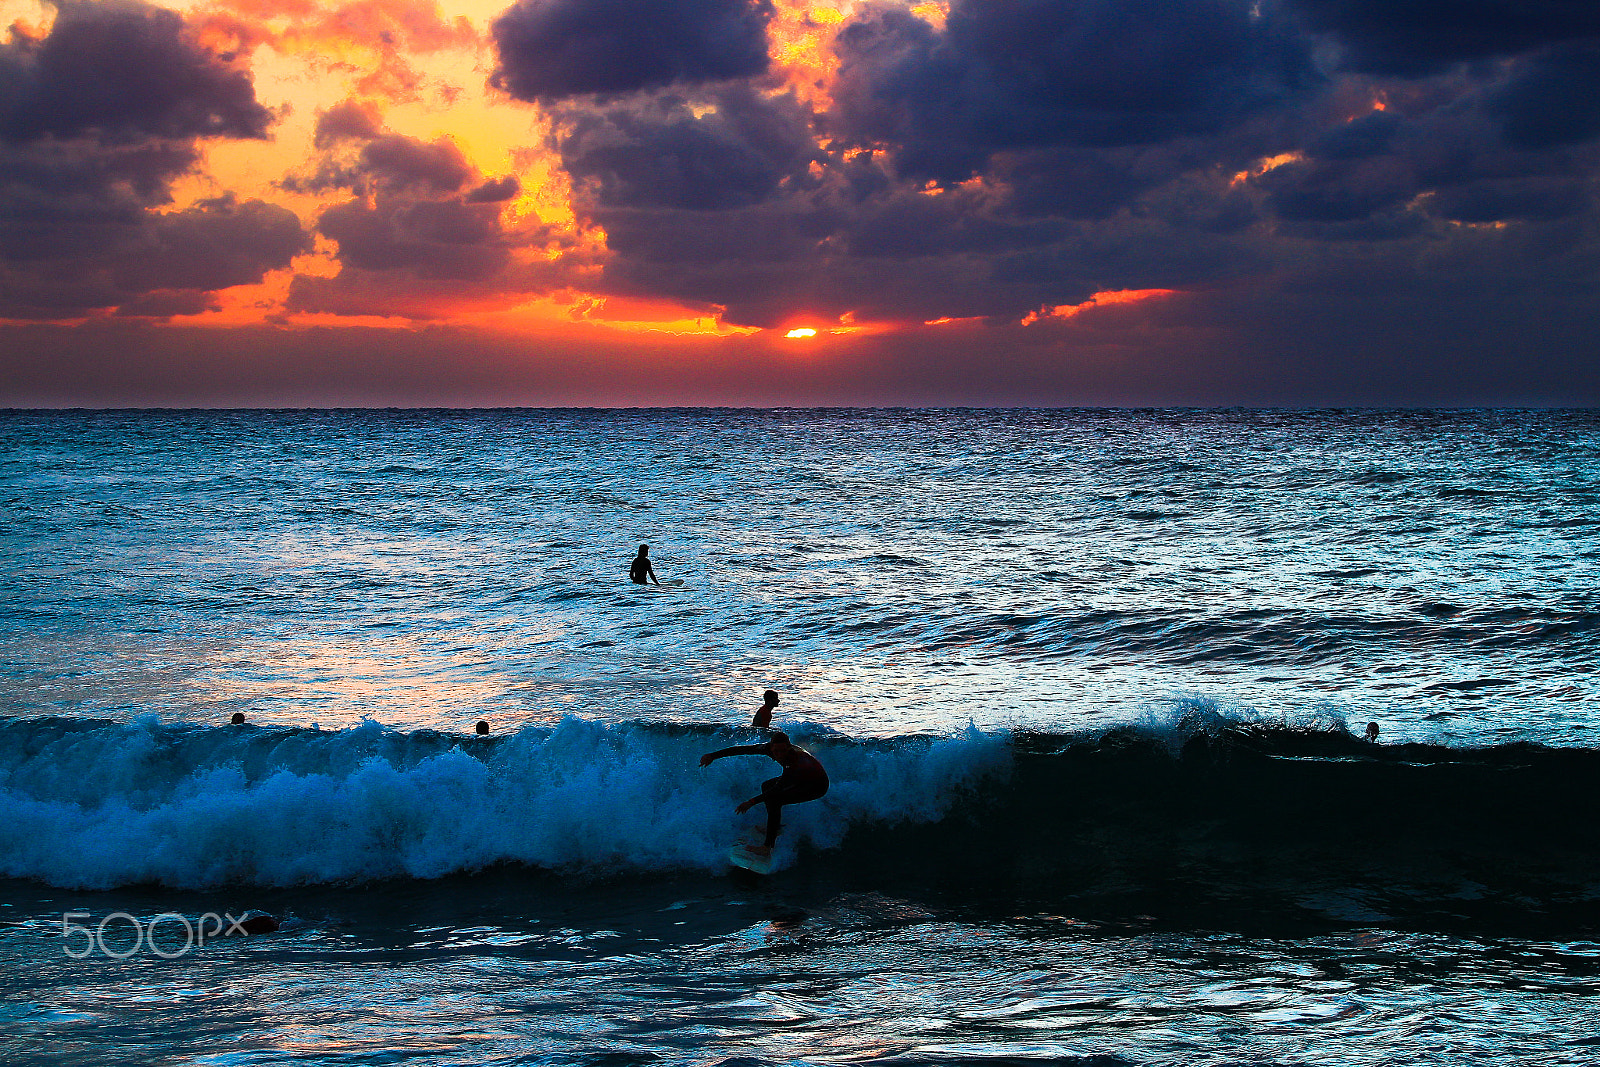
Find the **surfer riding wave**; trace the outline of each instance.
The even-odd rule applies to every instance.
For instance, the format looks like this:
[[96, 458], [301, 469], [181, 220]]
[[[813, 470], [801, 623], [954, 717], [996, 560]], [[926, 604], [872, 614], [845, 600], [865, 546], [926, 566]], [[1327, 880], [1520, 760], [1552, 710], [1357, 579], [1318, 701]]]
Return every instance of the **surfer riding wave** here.
[[784, 769], [782, 774], [763, 783], [761, 793], [739, 804], [735, 811], [742, 815], [757, 804], [765, 804], [768, 814], [765, 839], [760, 851], [769, 855], [781, 828], [781, 810], [784, 805], [813, 801], [825, 795], [829, 786], [828, 776], [820, 761], [809, 752], [791, 743], [784, 732], [774, 730], [767, 744], [731, 747], [702, 755], [699, 766], [704, 767], [723, 757], [738, 755], [765, 755], [779, 763]]

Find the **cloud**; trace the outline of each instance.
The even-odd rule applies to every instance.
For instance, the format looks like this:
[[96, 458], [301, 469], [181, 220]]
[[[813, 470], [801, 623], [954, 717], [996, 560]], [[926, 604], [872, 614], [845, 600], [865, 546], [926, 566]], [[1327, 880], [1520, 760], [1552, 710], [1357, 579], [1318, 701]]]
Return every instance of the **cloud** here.
[[585, 94], [617, 94], [672, 85], [688, 85], [761, 75], [769, 68], [767, 25], [773, 16], [772, 0], [520, 0], [495, 19], [491, 31], [500, 59], [490, 83], [519, 100], [551, 102]]
[[157, 291], [146, 294], [129, 303], [118, 308], [116, 314], [121, 317], [134, 317], [167, 320], [177, 316], [190, 316], [217, 310], [221, 307], [210, 292], [198, 290], [177, 290], [173, 291]]
[[[270, 43], [275, 92], [298, 93], [291, 60], [328, 94], [287, 131], [284, 189], [323, 239], [321, 267], [293, 280], [279, 321], [292, 332], [311, 314], [391, 318], [396, 324], [555, 321], [577, 306], [583, 335], [622, 304], [648, 322], [718, 317], [725, 325], [820, 328], [814, 352], [838, 354], [814, 390], [755, 341], [718, 341], [718, 373], [640, 399], [846, 401], [1263, 402], [1404, 397], [1407, 368], [1440, 397], [1489, 397], [1497, 367], [1541, 398], [1594, 386], [1578, 364], [1592, 349], [1600, 145], [1600, 8], [1557, 2], [1447, 4], [1434, 0], [953, 0], [948, 6], [877, 0], [812, 9], [781, 0], [517, 0], [482, 38], [431, 0], [219, 0], [186, 17], [128, 0], [69, 0], [48, 37], [16, 30], [0, 48], [0, 316], [113, 320], [131, 328], [238, 305], [215, 294], [291, 263], [310, 239], [288, 211], [240, 191], [171, 210], [174, 189], [205, 188], [206, 138], [262, 138], [274, 116], [257, 102], [242, 56]], [[445, 109], [461, 78], [485, 42], [496, 48], [489, 108]], [[572, 396], [601, 397], [552, 358], [544, 370]], [[470, 355], [471, 333], [426, 331], [448, 353]], [[516, 173], [482, 173], [473, 159], [516, 158]], [[417, 388], [454, 397], [444, 379], [418, 373]], [[380, 366], [384, 334], [360, 333], [373, 363]], [[1566, 347], [1533, 352], [1529, 335]], [[509, 114], [507, 96], [539, 107]]]
[[[430, 141], [384, 132], [379, 128], [366, 129], [365, 122], [380, 122], [375, 113], [351, 113], [336, 108], [318, 117], [319, 145], [325, 151], [314, 159], [311, 173], [290, 174], [277, 183], [290, 192], [317, 194], [336, 189], [348, 189], [363, 195], [378, 190], [393, 193], [410, 192], [421, 197], [458, 192], [476, 173], [455, 141], [446, 135]], [[350, 140], [364, 142], [352, 152], [341, 151]]]
[[291, 175], [279, 183], [292, 191], [318, 193], [344, 188], [355, 195], [320, 209], [315, 230], [335, 243], [339, 273], [332, 277], [297, 277], [291, 284], [286, 310], [352, 316], [376, 315], [424, 320], [443, 318], [488, 299], [503, 299], [518, 286], [538, 287], [537, 273], [515, 267], [513, 251], [524, 246], [547, 247], [557, 242], [533, 215], [521, 215], [513, 228], [506, 225], [507, 210], [522, 188], [515, 174], [486, 179], [448, 136], [427, 141], [387, 131], [378, 112], [369, 104], [346, 101], [317, 116], [319, 154], [311, 161], [311, 174]]
[[13, 145], [48, 138], [69, 139], [93, 133], [106, 142], [151, 137], [178, 139], [215, 136], [262, 138], [273, 116], [256, 101], [249, 73], [199, 45], [177, 13], [130, 0], [63, 0], [49, 34], [42, 42], [15, 35], [0, 47], [0, 139]]
[[149, 294], [185, 289], [197, 294], [258, 281], [310, 245], [294, 214], [266, 203], [224, 195], [174, 213], [159, 210], [171, 201], [171, 183], [197, 167], [200, 138], [261, 138], [272, 115], [256, 101], [248, 73], [199, 44], [189, 26], [175, 13], [126, 0], [101, 3], [63, 3], [48, 35], [36, 40], [15, 32], [0, 51], [0, 317], [77, 317], [103, 308], [163, 305], [160, 315], [183, 314], [186, 308], [210, 306], [204, 295], [157, 299]]
[[817, 105], [749, 85], [554, 106], [562, 163], [575, 180], [579, 209], [608, 235], [602, 292], [670, 298], [721, 311], [725, 322], [775, 327], [801, 316], [909, 321], [956, 316], [1016, 323], [1041, 307], [1079, 304], [1097, 291], [1165, 289], [1205, 291], [1342, 267], [1371, 247], [1395, 253], [1364, 258], [1374, 270], [1409, 279], [1423, 261], [1467, 287], [1493, 284], [1496, 256], [1515, 256], [1532, 275], [1568, 270], [1574, 261], [1545, 240], [1494, 231], [1460, 242], [1457, 227], [1545, 227], [1595, 216], [1586, 177], [1599, 161], [1589, 142], [1600, 115], [1587, 88], [1596, 71], [1586, 44], [1541, 45], [1503, 65], [1382, 76], [1340, 68], [1326, 42], [1306, 33], [1295, 7], [1222, 0], [982, 3], [956, 0], [942, 28], [895, 3], [862, 4], [833, 38], [839, 64]]
[[473, 172], [458, 146], [449, 137], [441, 137], [432, 142], [392, 134], [369, 141], [361, 150], [361, 169], [386, 188], [422, 188], [434, 193], [454, 192], [468, 182]]
[[[240, 202], [225, 196], [178, 212], [156, 213], [124, 200], [87, 201], [79, 205], [58, 201], [50, 214], [34, 203], [0, 215], [0, 251], [0, 317], [76, 317], [97, 309], [121, 306], [131, 315], [146, 295], [167, 290], [192, 290], [196, 294], [260, 282], [268, 271], [288, 267], [294, 256], [310, 250], [310, 241], [296, 217], [285, 209], [256, 200]], [[188, 302], [207, 306], [210, 297], [194, 294]], [[162, 315], [192, 313], [181, 310], [165, 310]], [[163, 307], [180, 307], [168, 297]]]
[[330, 148], [345, 140], [367, 141], [374, 140], [382, 135], [382, 117], [378, 108], [372, 103], [354, 100], [346, 100], [318, 114], [314, 134], [314, 144], [317, 149]]
[[1466, 223], [1482, 223], [1556, 220], [1578, 214], [1585, 205], [1585, 194], [1581, 180], [1575, 177], [1528, 177], [1478, 181], [1445, 189], [1437, 194], [1429, 208], [1440, 217]]
[[479, 281], [497, 273], [508, 261], [508, 252], [499, 229], [498, 205], [467, 205], [458, 200], [435, 201], [380, 197], [373, 202], [353, 200], [324, 209], [318, 221], [318, 231], [338, 242], [340, 262], [365, 270], [382, 271], [407, 268], [421, 277]]
[[217, 0], [194, 15], [203, 34], [223, 48], [245, 55], [265, 44], [280, 56], [296, 56], [322, 77], [348, 78], [352, 90], [361, 96], [404, 102], [419, 100], [429, 88], [446, 100], [460, 92], [460, 87], [426, 75], [416, 62], [420, 58], [451, 50], [474, 51], [482, 41], [466, 16], [445, 16], [436, 0], [350, 0], [344, 3], [322, 3], [315, 0]]
[[866, 7], [840, 31], [835, 44], [840, 63], [827, 130], [842, 144], [889, 144], [901, 174], [957, 182], [982, 171], [995, 152], [1058, 146], [1118, 147], [1221, 134], [1260, 113], [1294, 103], [1319, 87], [1304, 44], [1281, 22], [1243, 0], [1024, 0], [1006, 5], [956, 0], [942, 33], [904, 9], [884, 4]]
[[698, 108], [682, 97], [670, 96], [618, 104], [601, 109], [575, 109], [558, 113], [566, 120], [558, 142], [564, 166], [574, 178], [594, 183], [597, 205], [721, 210], [759, 203], [773, 196], [784, 182], [805, 181], [809, 164], [819, 156], [811, 132], [809, 114], [791, 97], [767, 98], [740, 86], [716, 94]]
[[485, 181], [469, 192], [463, 199], [464, 203], [471, 204], [497, 203], [509, 200], [517, 196], [521, 189], [520, 181], [513, 175], [507, 175], [500, 178]]
[[149, 221], [147, 242], [121, 256], [116, 269], [121, 287], [137, 293], [153, 289], [213, 290], [260, 282], [266, 271], [288, 266], [294, 256], [311, 251], [311, 241], [292, 211], [257, 200], [237, 202], [231, 195], [201, 202], [187, 210], [157, 215]]
[[1501, 122], [1501, 132], [1507, 144], [1518, 149], [1543, 150], [1591, 140], [1600, 135], [1600, 57], [1600, 40], [1563, 45], [1526, 59], [1506, 82], [1492, 90], [1486, 101], [1486, 112]]
[[1534, 51], [1546, 46], [1600, 36], [1600, 6], [1581, 0], [1481, 0], [1469, 4], [1454, 0], [1285, 0], [1284, 7], [1314, 33], [1325, 34], [1339, 47], [1341, 63], [1349, 69], [1373, 73], [1412, 77], [1433, 74], [1456, 64]]

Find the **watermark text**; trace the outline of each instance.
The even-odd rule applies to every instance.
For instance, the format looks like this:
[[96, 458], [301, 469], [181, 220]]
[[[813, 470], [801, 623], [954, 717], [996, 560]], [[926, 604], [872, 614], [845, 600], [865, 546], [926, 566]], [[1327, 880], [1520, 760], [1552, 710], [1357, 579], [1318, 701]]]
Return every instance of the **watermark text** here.
[[69, 958], [84, 959], [96, 954], [115, 959], [126, 959], [143, 950], [165, 959], [176, 959], [211, 940], [250, 933], [243, 924], [244, 916], [237, 918], [228, 913], [208, 912], [193, 920], [177, 913], [162, 913], [146, 920], [125, 912], [112, 912], [93, 924], [77, 921], [93, 919], [90, 912], [64, 912], [62, 922], [63, 951]]

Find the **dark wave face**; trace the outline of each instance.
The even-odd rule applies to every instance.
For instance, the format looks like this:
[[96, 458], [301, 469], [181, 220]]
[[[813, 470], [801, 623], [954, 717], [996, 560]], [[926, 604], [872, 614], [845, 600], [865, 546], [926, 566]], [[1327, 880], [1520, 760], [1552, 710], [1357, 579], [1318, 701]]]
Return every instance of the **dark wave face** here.
[[853, 836], [853, 854], [889, 885], [924, 884], [983, 911], [1025, 908], [1103, 916], [1159, 916], [1182, 925], [1284, 933], [1344, 924], [1567, 935], [1597, 930], [1592, 878], [1600, 865], [1600, 807], [1592, 783], [1600, 779], [1600, 751], [1520, 743], [1473, 750], [1422, 744], [1377, 747], [1340, 731], [1306, 731], [1212, 723], [1159, 734], [1126, 727], [1089, 740], [1035, 735], [1016, 739], [1016, 760], [1005, 786], [971, 796], [935, 825]]

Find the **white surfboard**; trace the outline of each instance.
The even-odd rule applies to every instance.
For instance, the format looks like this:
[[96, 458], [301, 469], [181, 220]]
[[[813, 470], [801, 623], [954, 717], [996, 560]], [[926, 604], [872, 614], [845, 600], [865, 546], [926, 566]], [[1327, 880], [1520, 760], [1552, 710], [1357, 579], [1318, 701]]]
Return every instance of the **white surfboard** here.
[[773, 856], [769, 853], [764, 855], [755, 851], [752, 845], [741, 843], [732, 847], [729, 851], [729, 862], [734, 866], [762, 875], [770, 874], [773, 866]]

